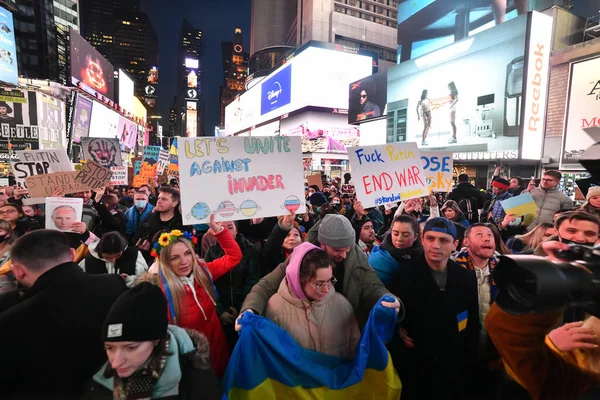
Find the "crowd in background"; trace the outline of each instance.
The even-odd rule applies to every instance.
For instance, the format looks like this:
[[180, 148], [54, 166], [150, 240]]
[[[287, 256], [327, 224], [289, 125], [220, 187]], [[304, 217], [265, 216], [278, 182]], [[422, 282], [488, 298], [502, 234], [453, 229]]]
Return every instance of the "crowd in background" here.
[[[304, 348], [342, 358], [352, 358], [370, 309], [386, 294], [397, 300], [383, 305], [397, 310], [400, 323], [388, 348], [403, 385], [402, 399], [483, 399], [544, 397], [537, 385], [505, 372], [493, 335], [488, 334], [486, 320], [498, 292], [493, 277], [500, 254], [546, 254], [545, 241], [594, 246], [600, 239], [600, 187], [590, 187], [584, 204], [578, 206], [560, 190], [561, 172], [545, 171], [539, 184], [516, 177], [507, 179], [496, 173], [489, 188], [475, 188], [465, 174], [459, 175], [454, 190], [369, 209], [358, 201], [350, 173], [338, 180], [323, 176], [322, 185], [305, 186], [307, 213], [237, 221], [215, 222], [213, 214], [208, 224], [186, 225], [180, 210], [180, 194], [176, 180], [162, 186], [110, 187], [71, 195], [83, 199], [83, 217], [66, 233], [44, 229], [44, 206], [23, 204], [28, 191], [14, 185], [0, 189], [0, 342], [3, 346], [0, 368], [0, 398], [41, 398], [220, 398], [223, 390], [219, 383], [227, 368], [243, 325], [239, 314], [249, 312], [265, 316], [287, 331]], [[564, 326], [547, 333], [557, 352], [588, 351], [593, 331], [577, 324], [582, 336], [576, 343], [560, 340], [568, 324], [587, 318], [581, 309], [565, 311]], [[528, 191], [537, 205], [538, 213], [519, 215], [505, 213], [501, 201]], [[581, 392], [588, 390], [589, 382], [583, 382]]]

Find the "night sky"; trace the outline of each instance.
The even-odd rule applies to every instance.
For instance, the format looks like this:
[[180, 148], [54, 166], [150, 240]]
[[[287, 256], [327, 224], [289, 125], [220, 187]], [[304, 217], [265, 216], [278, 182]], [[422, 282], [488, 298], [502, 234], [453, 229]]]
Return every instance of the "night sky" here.
[[167, 131], [169, 110], [176, 92], [177, 65], [179, 33], [184, 16], [188, 19], [192, 26], [203, 31], [205, 51], [203, 76], [202, 80], [205, 112], [205, 132], [209, 135], [213, 135], [214, 127], [220, 123], [220, 105], [219, 88], [223, 81], [221, 46], [221, 42], [232, 40], [235, 27], [241, 28], [244, 36], [244, 47], [249, 51], [251, 0], [150, 0], [144, 6], [144, 11], [148, 14], [159, 41], [159, 105], [160, 113], [163, 118], [162, 126]]

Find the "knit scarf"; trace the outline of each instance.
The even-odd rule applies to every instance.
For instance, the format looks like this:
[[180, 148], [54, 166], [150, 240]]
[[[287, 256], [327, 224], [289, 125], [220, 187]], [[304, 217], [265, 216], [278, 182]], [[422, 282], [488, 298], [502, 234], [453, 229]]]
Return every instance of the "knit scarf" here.
[[[158, 344], [163, 343], [162, 357], [154, 352], [144, 366], [137, 370], [130, 376], [126, 378], [120, 378], [116, 372], [112, 370], [114, 384], [113, 393], [114, 400], [127, 400], [150, 399], [155, 386], [161, 376], [168, 357], [168, 352], [170, 340], [168, 337]], [[111, 373], [108, 369], [111, 368], [110, 363], [107, 368], [107, 373]]]
[[388, 233], [384, 238], [382, 242], [380, 247], [388, 252], [396, 261], [400, 263], [404, 260], [408, 260], [416, 258], [423, 254], [423, 249], [421, 244], [419, 241], [415, 241], [411, 247], [407, 248], [396, 248], [393, 244], [391, 238], [391, 233]]
[[[470, 271], [476, 275], [474, 262], [472, 258], [468, 252], [468, 250], [464, 250], [455, 257], [455, 262], [464, 268]], [[490, 278], [491, 282], [490, 289], [490, 299], [491, 297], [490, 305], [494, 301], [497, 294], [498, 290], [495, 283], [494, 274], [494, 270], [497, 263], [497, 258], [493, 257], [489, 259], [488, 263], [490, 271]]]

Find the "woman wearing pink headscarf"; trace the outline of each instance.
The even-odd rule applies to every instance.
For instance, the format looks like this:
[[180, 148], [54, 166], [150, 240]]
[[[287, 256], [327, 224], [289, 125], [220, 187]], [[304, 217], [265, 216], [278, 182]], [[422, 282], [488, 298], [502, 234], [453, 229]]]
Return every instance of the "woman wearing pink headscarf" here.
[[287, 331], [303, 348], [343, 358], [352, 358], [354, 349], [360, 338], [360, 331], [352, 307], [346, 298], [335, 291], [334, 287], [336, 280], [333, 275], [332, 262], [326, 252], [309, 243], [302, 243], [293, 250], [286, 272], [286, 277], [281, 283], [278, 291], [268, 302], [265, 316]]

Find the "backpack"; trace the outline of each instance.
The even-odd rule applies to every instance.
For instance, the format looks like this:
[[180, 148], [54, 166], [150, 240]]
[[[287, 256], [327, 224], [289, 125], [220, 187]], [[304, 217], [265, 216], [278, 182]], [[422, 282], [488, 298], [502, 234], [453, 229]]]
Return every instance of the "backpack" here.
[[458, 202], [458, 206], [463, 213], [465, 217], [471, 224], [479, 222], [479, 216], [477, 206], [477, 200], [473, 197], [467, 197], [462, 199]]

